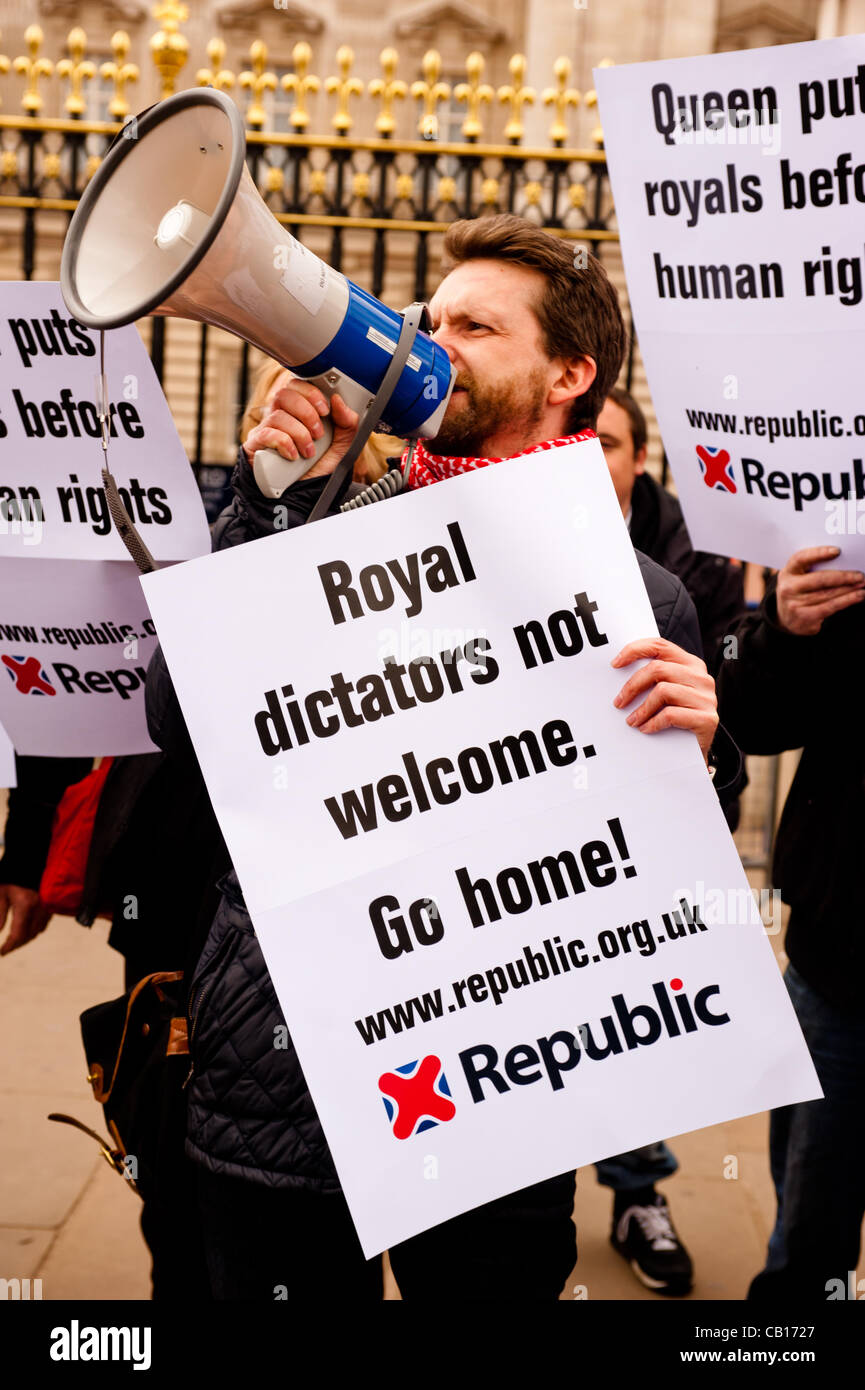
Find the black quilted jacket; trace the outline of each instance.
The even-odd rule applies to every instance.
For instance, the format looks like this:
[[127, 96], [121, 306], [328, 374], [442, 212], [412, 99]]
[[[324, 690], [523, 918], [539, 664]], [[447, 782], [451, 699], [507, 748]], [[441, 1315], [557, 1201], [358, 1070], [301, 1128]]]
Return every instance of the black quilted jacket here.
[[[187, 1150], [192, 1158], [216, 1172], [264, 1184], [303, 1188], [320, 1192], [339, 1190], [335, 1170], [234, 872], [222, 879], [223, 896], [193, 979], [189, 999], [191, 1074], [188, 1086], [189, 1114]], [[214, 550], [231, 546], [272, 533], [275, 507], [286, 507], [277, 520], [280, 530], [304, 523], [327, 479], [297, 483], [277, 504], [260, 495], [248, 466], [241, 464], [234, 474], [235, 498], [214, 527]], [[640, 566], [661, 635], [690, 651], [702, 654], [694, 605], [680, 581], [638, 552]], [[151, 736], [161, 748], [190, 762], [190, 775], [200, 775], [161, 651], [157, 649], [148, 672], [147, 707]], [[737, 748], [722, 734], [716, 783], [719, 794], [738, 789], [741, 763]]]

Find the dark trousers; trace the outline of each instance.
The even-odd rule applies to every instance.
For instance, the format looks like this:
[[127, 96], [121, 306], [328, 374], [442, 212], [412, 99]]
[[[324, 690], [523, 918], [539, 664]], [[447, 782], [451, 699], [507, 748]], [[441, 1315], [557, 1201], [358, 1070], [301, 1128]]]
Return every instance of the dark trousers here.
[[341, 1297], [348, 1297], [352, 1304], [382, 1300], [382, 1259], [365, 1260], [342, 1194], [320, 1195], [290, 1188], [276, 1187], [218, 1175], [200, 1167], [198, 1171], [199, 1201], [212, 1296], [216, 1300], [280, 1302], [323, 1301], [332, 1298], [337, 1280]]
[[577, 1260], [576, 1229], [572, 1218], [575, 1190], [575, 1172], [568, 1172], [465, 1213], [390, 1249], [390, 1262], [404, 1300], [493, 1301], [557, 1301]]
[[790, 964], [784, 977], [823, 1090], [825, 1098], [777, 1109], [770, 1116], [770, 1160], [778, 1203], [777, 1221], [770, 1239], [766, 1267], [752, 1282], [748, 1297], [753, 1301], [778, 1302], [795, 1298], [825, 1301], [847, 1287], [849, 1271], [856, 1271], [865, 1201], [865, 1018], [843, 1016], [816, 993]]
[[[351, 1292], [352, 1302], [382, 1300], [382, 1266], [380, 1258], [365, 1262], [343, 1197], [317, 1195], [223, 1177], [199, 1168], [199, 1199], [212, 1294], [216, 1300], [296, 1302], [327, 1298], [337, 1277]], [[572, 1218], [576, 1174], [570, 1172], [466, 1213], [390, 1249], [390, 1259], [403, 1299], [463, 1301], [557, 1300], [576, 1261], [576, 1230]]]

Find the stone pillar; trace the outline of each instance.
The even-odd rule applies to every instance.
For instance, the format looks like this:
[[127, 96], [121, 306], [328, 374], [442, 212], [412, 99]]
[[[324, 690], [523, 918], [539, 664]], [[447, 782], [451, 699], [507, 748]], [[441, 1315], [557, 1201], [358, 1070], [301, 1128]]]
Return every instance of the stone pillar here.
[[865, 0], [820, 0], [817, 21], [817, 38], [825, 38], [856, 34], [865, 32]]

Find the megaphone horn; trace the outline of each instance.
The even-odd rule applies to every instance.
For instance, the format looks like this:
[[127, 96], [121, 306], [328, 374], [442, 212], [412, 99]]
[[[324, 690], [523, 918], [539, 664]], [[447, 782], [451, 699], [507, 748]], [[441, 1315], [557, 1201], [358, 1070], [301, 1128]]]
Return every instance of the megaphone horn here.
[[[149, 314], [167, 314], [212, 324], [239, 336], [305, 379], [313, 381], [328, 398], [337, 391], [363, 417], [375, 403], [376, 418], [364, 420], [365, 436], [378, 424], [401, 438], [437, 435], [456, 377], [446, 353], [430, 337], [336, 271], [284, 230], [263, 202], [246, 168], [244, 124], [233, 102], [221, 92], [202, 87], [183, 92], [152, 106], [121, 132], [83, 194], [69, 228], [62, 255], [61, 288], [68, 309], [81, 323], [100, 330], [121, 326]], [[314, 457], [290, 463], [273, 450], [258, 451], [254, 465], [256, 480], [265, 495], [276, 497], [330, 447], [332, 428], [327, 420]]]

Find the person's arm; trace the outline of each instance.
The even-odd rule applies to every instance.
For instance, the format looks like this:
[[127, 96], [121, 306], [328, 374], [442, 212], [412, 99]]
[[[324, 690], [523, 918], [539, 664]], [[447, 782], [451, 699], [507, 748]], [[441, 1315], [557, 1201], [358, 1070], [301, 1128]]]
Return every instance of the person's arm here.
[[61, 797], [68, 786], [82, 779], [92, 769], [92, 759], [16, 756], [17, 787], [10, 791], [4, 839], [4, 851], [0, 864], [0, 933], [8, 920], [9, 932], [0, 949], [0, 955], [5, 955], [30, 941], [44, 929], [49, 918], [39, 901], [38, 890], [48, 853], [54, 816]]
[[[742, 619], [733, 632], [729, 655], [719, 665], [719, 699], [724, 721], [739, 745], [748, 753], [767, 755], [802, 747], [818, 722], [830, 713], [831, 681], [827, 680], [827, 660], [842, 613], [862, 602], [865, 592], [865, 576], [855, 571], [813, 570], [812, 565], [834, 559], [839, 553], [836, 547], [815, 547], [796, 552], [769, 586], [761, 608]], [[823, 626], [828, 620], [832, 625], [828, 631]]]
[[704, 664], [697, 612], [681, 580], [637, 551], [641, 572], [651, 600], [660, 636], [628, 644], [612, 663], [620, 668], [647, 657], [646, 664], [627, 681], [615, 702], [625, 708], [639, 694], [647, 696], [627, 718], [631, 726], [651, 735], [673, 726], [694, 731], [713, 776], [714, 787], [723, 807], [737, 798], [744, 782], [744, 760], [732, 737], [719, 721], [715, 683]]

